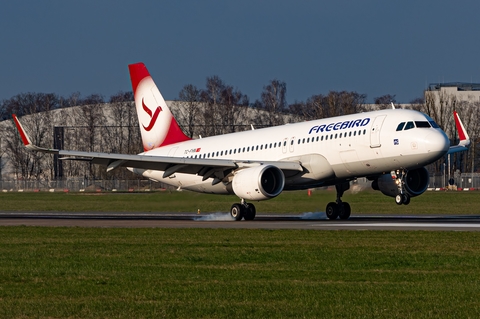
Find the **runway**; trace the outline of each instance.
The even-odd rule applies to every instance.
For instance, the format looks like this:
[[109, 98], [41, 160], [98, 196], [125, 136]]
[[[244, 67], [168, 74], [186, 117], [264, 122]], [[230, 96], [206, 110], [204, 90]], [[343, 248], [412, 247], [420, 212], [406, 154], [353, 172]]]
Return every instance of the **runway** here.
[[233, 221], [227, 213], [202, 214], [186, 213], [101, 213], [93, 212], [83, 213], [61, 212], [8, 212], [2, 211], [0, 215], [0, 226], [21, 226], [68, 227], [107, 227], [140, 228], [214, 228], [237, 229], [300, 229], [323, 230], [416, 230], [439, 231], [480, 231], [480, 215], [452, 216], [400, 216], [380, 215], [376, 216], [366, 215], [353, 216], [347, 221], [331, 221], [326, 218], [324, 213], [307, 213], [295, 215], [277, 215], [273, 214], [257, 215], [254, 221]]

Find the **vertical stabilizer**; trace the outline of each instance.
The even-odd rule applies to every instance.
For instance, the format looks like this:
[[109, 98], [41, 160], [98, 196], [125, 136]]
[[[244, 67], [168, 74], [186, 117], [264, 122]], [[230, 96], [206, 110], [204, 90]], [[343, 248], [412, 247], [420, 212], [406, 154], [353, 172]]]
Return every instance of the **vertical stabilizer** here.
[[143, 63], [136, 63], [129, 65], [129, 69], [135, 101], [144, 150], [147, 151], [159, 147], [184, 141], [191, 139], [183, 133], [154, 82], [147, 69]]

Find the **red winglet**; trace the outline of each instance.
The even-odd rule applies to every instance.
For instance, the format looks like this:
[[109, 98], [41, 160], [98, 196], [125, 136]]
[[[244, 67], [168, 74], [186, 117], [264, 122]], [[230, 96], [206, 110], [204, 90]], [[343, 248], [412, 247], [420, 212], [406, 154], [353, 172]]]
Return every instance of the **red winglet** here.
[[457, 129], [460, 142], [459, 145], [465, 146], [470, 144], [470, 139], [466, 130], [457, 112], [455, 110], [454, 112], [453, 111], [454, 115], [455, 124]]
[[26, 133], [21, 124], [18, 120], [17, 116], [14, 113], [12, 116], [15, 124], [22, 140], [25, 146], [28, 146], [32, 144], [29, 138], [26, 134]]

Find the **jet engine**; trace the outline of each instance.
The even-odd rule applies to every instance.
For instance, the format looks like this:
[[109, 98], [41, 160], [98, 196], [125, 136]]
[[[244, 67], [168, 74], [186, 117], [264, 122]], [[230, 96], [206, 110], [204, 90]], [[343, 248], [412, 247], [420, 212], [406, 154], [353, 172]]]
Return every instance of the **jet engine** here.
[[260, 165], [258, 166], [242, 169], [236, 172], [233, 178], [232, 185], [233, 191], [239, 198], [257, 201], [269, 199], [273, 198], [279, 195], [283, 190], [285, 182], [285, 178], [283, 172], [278, 167], [271, 165]]
[[[414, 197], [423, 194], [426, 190], [428, 186], [429, 182], [429, 175], [427, 170], [424, 167], [416, 169], [410, 170], [403, 175], [403, 182], [404, 192], [410, 196], [410, 197]], [[376, 179], [372, 183], [372, 188], [376, 190], [380, 190], [383, 194], [388, 196], [395, 197], [400, 193], [402, 179], [394, 175], [390, 174], [383, 174]]]

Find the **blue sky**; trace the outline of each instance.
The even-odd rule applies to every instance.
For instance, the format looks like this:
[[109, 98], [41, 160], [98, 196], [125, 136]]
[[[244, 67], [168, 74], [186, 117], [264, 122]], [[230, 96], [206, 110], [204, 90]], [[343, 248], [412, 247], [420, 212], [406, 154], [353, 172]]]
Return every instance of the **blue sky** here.
[[480, 82], [480, 67], [478, 56], [480, 52], [480, 1], [413, 1], [347, 0], [327, 1], [180, 1], [40, 1], [26, 0], [4, 2], [0, 12], [0, 100], [25, 92], [51, 92], [66, 96], [78, 90], [84, 97], [95, 92], [107, 97], [121, 90], [131, 90], [127, 64], [141, 61], [146, 64], [165, 98], [174, 100], [184, 85], [191, 84], [204, 89], [207, 76], [217, 75], [226, 83], [239, 89], [253, 101], [259, 98], [263, 88], [272, 78], [287, 82], [287, 102], [303, 101], [315, 94], [325, 94], [332, 90], [346, 90], [366, 94], [369, 101], [384, 94], [395, 94], [398, 102], [405, 103], [422, 96], [426, 85], [433, 82]]

